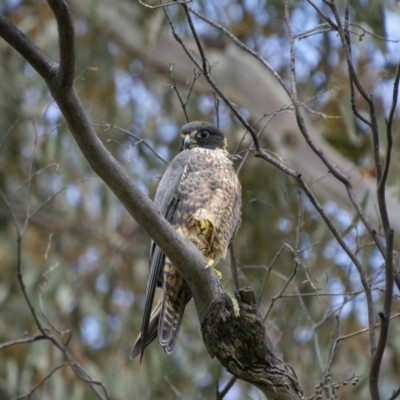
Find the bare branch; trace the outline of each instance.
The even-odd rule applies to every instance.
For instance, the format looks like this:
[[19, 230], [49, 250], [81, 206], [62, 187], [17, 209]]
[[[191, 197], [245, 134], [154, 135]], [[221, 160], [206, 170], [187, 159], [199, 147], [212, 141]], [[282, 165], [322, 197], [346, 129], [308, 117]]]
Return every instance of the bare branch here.
[[264, 317], [263, 318], [264, 323], [267, 319], [271, 310], [273, 307], [276, 300], [281, 297], [281, 296], [286, 289], [289, 284], [290, 284], [292, 280], [295, 276], [297, 272], [297, 268], [299, 263], [298, 260], [295, 260], [295, 265], [292, 273], [287, 280], [282, 288], [278, 294], [278, 295], [272, 297], [269, 307]]
[[[187, 114], [186, 106], [187, 104], [187, 99], [186, 102], [184, 102], [181, 96], [180, 92], [177, 87], [175, 79], [172, 73], [172, 71], [174, 64], [170, 64], [169, 73], [170, 78], [172, 82], [172, 84], [171, 86], [177, 95], [179, 101], [181, 105], [183, 111], [185, 115], [186, 121], [187, 122], [189, 122], [189, 118]], [[194, 79], [193, 83], [193, 85], [195, 81]]]
[[324, 0], [325, 3], [329, 5], [335, 17], [337, 24], [337, 30], [340, 36], [345, 53], [348, 68], [350, 92], [352, 109], [354, 114], [360, 121], [364, 122], [367, 126], [372, 127], [372, 123], [363, 116], [357, 109], [355, 102], [355, 90], [354, 86], [355, 84], [359, 91], [361, 89], [363, 93], [360, 92], [367, 101], [368, 103], [368, 97], [361, 86], [358, 80], [354, 67], [351, 56], [351, 44], [348, 27], [349, 26], [348, 19], [348, 4], [346, 7], [347, 12], [346, 15], [345, 25], [344, 29], [337, 10], [335, 4], [331, 2]]
[[32, 42], [29, 38], [16, 28], [4, 15], [0, 13], [0, 36], [25, 58], [32, 66], [45, 80], [49, 80], [54, 73], [56, 66], [39, 48], [36, 44]]
[[56, 167], [56, 169], [58, 168], [59, 164], [57, 163], [52, 163], [48, 165], [35, 171], [35, 172], [30, 174], [27, 178], [16, 187], [13, 192], [10, 196], [12, 198], [24, 185], [28, 183], [36, 176], [38, 176], [43, 172], [51, 168]]
[[316, 26], [312, 28], [305, 31], [303, 31], [294, 35], [294, 39], [302, 40], [311, 36], [332, 31], [332, 28], [329, 27], [329, 24], [324, 23]]
[[58, 81], [61, 86], [67, 88], [72, 87], [75, 73], [75, 60], [74, 37], [74, 25], [66, 2], [59, 0], [47, 0], [57, 20], [59, 39], [60, 61], [58, 71]]
[[400, 394], [400, 388], [396, 389], [398, 390], [395, 390], [388, 400], [395, 400]]
[[104, 128], [102, 129], [107, 130], [111, 128], [119, 131], [137, 140], [138, 144], [142, 144], [148, 148], [159, 160], [168, 165], [169, 163], [157, 153], [151, 145], [145, 140], [132, 132], [118, 126], [112, 125], [108, 123], [103, 121], [101, 124], [97, 124], [93, 123], [90, 125], [97, 127]]
[[[386, 159], [382, 175], [379, 181], [377, 190], [378, 194], [378, 200], [380, 197], [380, 202], [384, 203], [385, 199], [385, 190], [387, 178], [389, 171], [392, 150], [393, 142], [392, 128], [394, 115], [397, 105], [397, 100], [399, 91], [400, 71], [400, 62], [397, 67], [393, 86], [392, 103], [388, 118], [386, 121], [387, 128], [386, 131], [387, 142], [386, 155]], [[386, 233], [386, 231], [390, 228], [388, 215], [386, 207], [384, 207], [384, 215], [382, 215], [382, 222]]]
[[359, 28], [362, 32], [362, 34], [357, 33], [355, 32], [351, 32], [358, 35], [360, 40], [366, 35], [373, 37], [385, 42], [398, 43], [400, 42], [400, 39], [391, 39], [378, 35], [373, 32], [366, 30], [362, 25], [352, 22], [354, 23], [349, 23], [349, 26], [353, 26]]
[[38, 334], [34, 336], [29, 336], [24, 338], [18, 339], [4, 343], [0, 344], [0, 351], [9, 347], [13, 347], [12, 346], [21, 344], [30, 343], [37, 341], [44, 340], [42, 339], [47, 339], [47, 336], [46, 336], [42, 334]]
[[393, 142], [392, 133], [392, 122], [397, 103], [398, 89], [400, 77], [400, 63], [397, 68], [394, 84], [392, 104], [387, 124], [387, 139], [386, 160], [383, 172], [378, 180], [378, 185], [377, 189], [379, 209], [386, 238], [385, 271], [385, 290], [384, 309], [379, 314], [381, 321], [381, 329], [377, 349], [372, 359], [370, 373], [370, 389], [372, 397], [379, 400], [380, 396], [378, 384], [381, 364], [384, 351], [386, 347], [389, 330], [391, 307], [393, 295], [394, 274], [393, 259], [393, 252], [394, 232], [390, 225], [389, 217], [387, 211], [385, 196], [386, 181], [389, 170]]
[[333, 30], [337, 31], [338, 27], [337, 26], [326, 14], [322, 12], [321, 8], [315, 5], [315, 3], [311, 0], [306, 0], [323, 19], [330, 25]]
[[139, 0], [139, 3], [145, 7], [150, 9], [154, 9], [163, 8], [173, 5], [180, 4], [186, 4], [192, 2], [192, 0], [178, 0], [174, 1], [174, 2], [157, 5], [152, 6], [145, 3], [141, 0]]
[[[337, 347], [339, 343], [340, 342], [359, 335], [368, 331], [369, 331], [369, 327], [368, 327], [352, 333], [346, 335], [338, 336], [335, 341], [331, 351], [331, 355], [328, 361], [327, 368], [328, 372], [329, 371], [335, 355]], [[399, 317], [400, 313], [399, 313], [390, 317], [391, 320]], [[375, 329], [376, 328], [380, 327], [381, 323], [379, 323], [375, 325]]]
[[34, 387], [27, 393], [23, 395], [14, 398], [11, 400], [19, 400], [23, 399], [27, 397], [30, 398], [33, 393], [41, 386], [45, 383], [45, 381], [49, 379], [56, 371], [64, 367], [65, 366], [69, 365], [67, 362], [65, 363], [63, 363], [57, 366], [47, 375]]
[[[1, 143], [0, 144], [0, 154], [2, 150], [10, 133], [11, 133], [13, 129], [17, 124], [20, 120], [21, 119], [17, 118], [5, 134], [3, 138]], [[0, 17], [1, 19], [1, 15], [0, 13]]]
[[233, 376], [225, 386], [222, 390], [223, 391], [219, 392], [219, 388], [217, 386], [217, 395], [216, 400], [223, 400], [223, 399], [236, 382], [237, 380], [237, 378]]
[[384, 351], [386, 347], [389, 330], [391, 307], [393, 292], [393, 285], [394, 281], [393, 272], [393, 246], [394, 232], [392, 228], [387, 236], [385, 264], [385, 275], [386, 279], [385, 286], [385, 293], [384, 308], [383, 312], [379, 312], [379, 316], [381, 320], [381, 328], [378, 343], [376, 350], [373, 354], [370, 370], [370, 374], [369, 381], [372, 398], [379, 400], [380, 397], [378, 384], [381, 364]]

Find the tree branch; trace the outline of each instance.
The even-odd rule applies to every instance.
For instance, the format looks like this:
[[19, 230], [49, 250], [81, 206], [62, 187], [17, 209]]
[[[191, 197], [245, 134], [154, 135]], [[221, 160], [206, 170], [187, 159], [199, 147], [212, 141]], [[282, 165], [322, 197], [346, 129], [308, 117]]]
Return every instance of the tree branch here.
[[0, 344], [0, 351], [9, 347], [10, 347], [21, 344], [30, 343], [37, 341], [43, 340], [48, 338], [44, 335], [42, 334], [38, 334], [36, 335], [14, 340]]
[[40, 50], [38, 46], [34, 43], [13, 25], [4, 15], [0, 13], [0, 36], [24, 57], [39, 74], [46, 80], [50, 79], [51, 74], [54, 73], [55, 64]]
[[231, 298], [225, 293], [219, 300], [215, 302], [206, 319], [202, 322], [201, 327], [204, 342], [209, 353], [213, 357], [215, 356], [228, 371], [238, 378], [251, 383], [260, 389], [268, 399], [285, 400], [302, 399], [302, 391], [298, 383], [297, 377], [291, 367], [287, 365], [272, 344], [268, 336], [257, 306], [253, 290], [248, 287], [234, 292], [238, 305], [234, 305]]
[[65, 87], [72, 87], [75, 73], [75, 60], [74, 37], [74, 27], [68, 6], [65, 2], [57, 0], [47, 0], [56, 18], [58, 30], [59, 38], [60, 60], [58, 74], [58, 80], [61, 85]]

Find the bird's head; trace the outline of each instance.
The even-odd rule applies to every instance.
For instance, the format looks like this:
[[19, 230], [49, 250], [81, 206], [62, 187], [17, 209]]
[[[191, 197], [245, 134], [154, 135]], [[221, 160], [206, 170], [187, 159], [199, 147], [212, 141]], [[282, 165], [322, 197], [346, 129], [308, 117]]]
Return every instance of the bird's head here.
[[219, 149], [225, 151], [223, 152], [228, 152], [227, 144], [227, 140], [224, 134], [218, 128], [207, 122], [201, 121], [194, 121], [185, 125], [181, 128], [180, 135], [182, 139], [181, 146], [181, 150], [185, 150], [190, 149], [197, 147], [213, 150]]

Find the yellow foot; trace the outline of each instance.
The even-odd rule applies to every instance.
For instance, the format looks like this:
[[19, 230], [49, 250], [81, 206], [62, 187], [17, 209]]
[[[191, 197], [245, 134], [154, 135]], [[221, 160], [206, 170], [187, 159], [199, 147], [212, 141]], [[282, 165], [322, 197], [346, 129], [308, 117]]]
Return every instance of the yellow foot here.
[[213, 269], [219, 280], [220, 279], [222, 278], [222, 273], [218, 270], [214, 268]]
[[208, 258], [208, 254], [210, 253], [210, 249], [209, 247], [205, 247], [201, 249], [202, 254], [208, 259], [206, 260], [210, 260], [212, 259]]
[[222, 273], [218, 270], [214, 268], [213, 267], [214, 263], [215, 263], [213, 259], [209, 258], [207, 260], [207, 264], [205, 268], [206, 269], [212, 267], [213, 269], [213, 270], [219, 279], [221, 279], [222, 275]]
[[193, 219], [193, 225], [196, 231], [197, 235], [201, 235], [207, 237], [209, 237], [212, 232], [213, 228], [213, 226], [212, 222], [206, 219]]

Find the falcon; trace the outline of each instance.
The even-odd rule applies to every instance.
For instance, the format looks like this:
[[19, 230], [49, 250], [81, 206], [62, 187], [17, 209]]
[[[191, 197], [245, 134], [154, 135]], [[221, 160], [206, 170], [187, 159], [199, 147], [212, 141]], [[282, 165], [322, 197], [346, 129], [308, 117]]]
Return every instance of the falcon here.
[[[154, 200], [160, 212], [182, 237], [196, 246], [208, 260], [208, 266], [213, 266], [225, 255], [235, 236], [241, 220], [241, 187], [229, 156], [226, 137], [221, 130], [206, 122], [194, 121], [183, 126], [180, 131], [182, 151], [173, 159], [160, 181]], [[150, 273], [147, 289], [145, 306], [141, 332], [131, 353], [131, 360], [140, 354], [142, 359], [146, 347], [157, 337], [160, 345], [166, 353], [171, 354], [176, 345], [185, 307], [193, 295], [188, 285], [168, 258], [157, 245], [152, 242], [149, 262]], [[151, 313], [156, 287], [160, 287], [162, 291], [159, 301]], [[219, 278], [221, 273], [214, 269]]]

